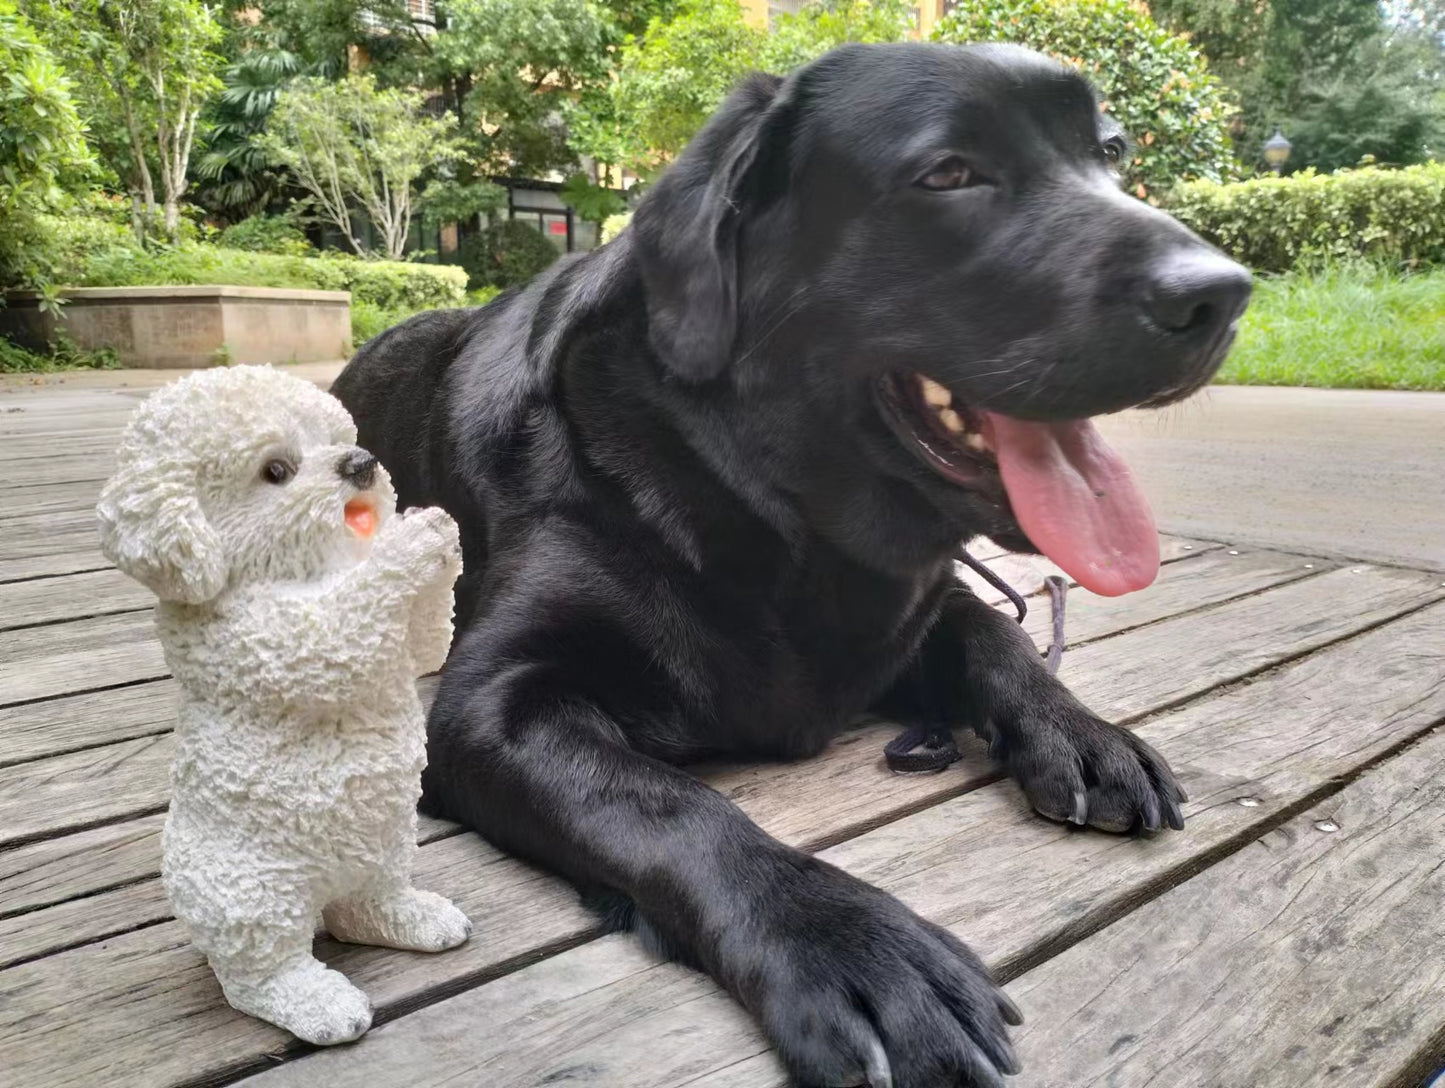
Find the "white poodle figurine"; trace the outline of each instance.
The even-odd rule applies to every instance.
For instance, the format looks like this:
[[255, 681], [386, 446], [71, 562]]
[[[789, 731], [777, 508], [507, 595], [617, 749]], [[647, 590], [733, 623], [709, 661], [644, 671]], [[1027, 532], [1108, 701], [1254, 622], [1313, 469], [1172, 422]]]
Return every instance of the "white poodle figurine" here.
[[448, 899], [411, 887], [420, 774], [425, 762], [424, 721], [414, 679], [443, 665], [451, 635], [452, 588], [461, 567], [457, 526], [440, 508], [397, 514], [389, 477], [370, 454], [356, 446], [357, 429], [340, 403], [311, 384], [271, 368], [249, 366], [198, 372], [159, 390], [134, 413], [98, 505], [103, 551], [118, 567], [156, 592], [158, 635], [181, 691], [170, 809], [163, 836], [163, 882], [171, 904], [212, 966], [230, 1004], [315, 1044], [354, 1040], [371, 1026], [367, 995], [311, 955], [317, 917], [341, 941], [426, 951], [449, 949], [468, 939], [471, 923]]

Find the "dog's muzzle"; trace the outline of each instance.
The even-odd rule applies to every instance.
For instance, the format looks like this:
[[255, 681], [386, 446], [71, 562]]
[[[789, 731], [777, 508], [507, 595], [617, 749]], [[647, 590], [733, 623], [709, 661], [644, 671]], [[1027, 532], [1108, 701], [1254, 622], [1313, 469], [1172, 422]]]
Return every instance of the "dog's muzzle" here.
[[367, 451], [358, 448], [344, 455], [337, 463], [337, 471], [339, 476], [360, 490], [367, 490], [374, 484], [378, 462], [376, 458]]

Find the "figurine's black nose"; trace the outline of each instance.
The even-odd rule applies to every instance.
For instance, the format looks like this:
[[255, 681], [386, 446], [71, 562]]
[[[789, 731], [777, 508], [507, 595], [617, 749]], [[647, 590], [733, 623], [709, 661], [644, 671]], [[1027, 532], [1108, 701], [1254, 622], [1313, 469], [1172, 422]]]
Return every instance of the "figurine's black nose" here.
[[372, 454], [363, 449], [357, 448], [344, 455], [337, 463], [337, 473], [345, 480], [361, 490], [369, 489], [374, 483], [378, 461]]

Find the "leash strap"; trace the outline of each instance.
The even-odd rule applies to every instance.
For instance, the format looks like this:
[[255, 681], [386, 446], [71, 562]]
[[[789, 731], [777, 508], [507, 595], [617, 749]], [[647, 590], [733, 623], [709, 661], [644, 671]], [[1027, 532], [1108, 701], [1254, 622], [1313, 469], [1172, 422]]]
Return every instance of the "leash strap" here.
[[[892, 772], [903, 774], [931, 773], [941, 771], [961, 758], [950, 725], [934, 723], [909, 727], [884, 748], [885, 763]], [[1050, 597], [1052, 628], [1051, 642], [1045, 658], [1045, 666], [1050, 675], [1057, 674], [1065, 644], [1064, 630], [1067, 581], [1056, 575], [1050, 575], [1044, 581]], [[961, 547], [957, 558], [1007, 597], [1017, 611], [1017, 622], [1023, 624], [1028, 611], [1027, 604], [1021, 595]]]

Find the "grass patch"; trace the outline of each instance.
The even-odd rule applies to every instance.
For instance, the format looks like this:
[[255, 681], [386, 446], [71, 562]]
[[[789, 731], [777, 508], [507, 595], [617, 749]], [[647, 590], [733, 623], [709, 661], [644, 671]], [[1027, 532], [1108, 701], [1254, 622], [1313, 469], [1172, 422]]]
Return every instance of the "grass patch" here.
[[1238, 341], [1216, 381], [1227, 384], [1416, 390], [1445, 390], [1445, 269], [1401, 277], [1368, 265], [1341, 265], [1313, 274], [1298, 273], [1257, 279], [1253, 301], [1241, 325]]

